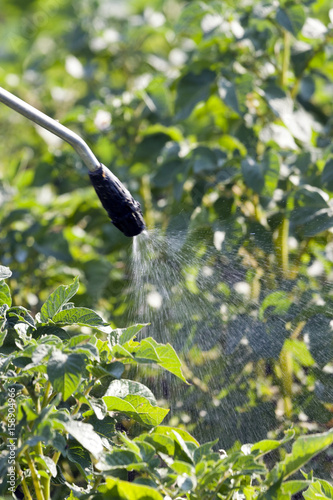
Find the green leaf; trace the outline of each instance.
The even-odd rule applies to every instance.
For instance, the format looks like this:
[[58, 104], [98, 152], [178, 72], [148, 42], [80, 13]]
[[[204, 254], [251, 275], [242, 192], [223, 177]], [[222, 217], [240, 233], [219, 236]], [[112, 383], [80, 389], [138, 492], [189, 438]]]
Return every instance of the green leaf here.
[[143, 135], [148, 135], [155, 134], [160, 132], [170, 136], [171, 141], [180, 142], [185, 139], [184, 138], [182, 134], [181, 129], [175, 126], [166, 126], [160, 123], [157, 123], [153, 125], [149, 125], [143, 132], [142, 131]]
[[241, 163], [242, 172], [246, 185], [255, 191], [255, 192], [260, 193], [264, 186], [264, 182], [262, 169], [259, 163], [258, 163], [252, 158], [248, 157], [248, 158], [242, 160]]
[[259, 137], [262, 142], [268, 145], [275, 144], [279, 146], [279, 148], [289, 150], [297, 150], [298, 148], [292, 135], [286, 127], [273, 123], [265, 126], [259, 133]]
[[65, 347], [72, 348], [81, 345], [85, 346], [90, 340], [93, 343], [94, 338], [92, 334], [83, 333], [79, 333], [81, 334], [74, 335], [71, 337]]
[[317, 434], [302, 436], [297, 439], [293, 445], [291, 453], [287, 454], [284, 460], [279, 463], [277, 476], [280, 481], [281, 478], [285, 479], [299, 470], [312, 458], [333, 444], [333, 428], [331, 430], [321, 434]]
[[49, 457], [45, 456], [41, 457], [39, 456], [40, 457], [35, 457], [35, 459], [33, 459], [39, 463], [42, 463], [47, 469], [52, 476], [52, 477], [56, 477], [57, 475], [57, 471], [55, 462]]
[[290, 430], [291, 431], [286, 432], [286, 436], [281, 440], [276, 440], [266, 439], [258, 442], [251, 446], [251, 453], [255, 452], [259, 452], [259, 454], [256, 454], [256, 457], [264, 455], [277, 448], [289, 441], [293, 438], [295, 434], [294, 431]]
[[306, 15], [303, 6], [299, 5], [293, 5], [283, 8], [278, 8], [276, 15], [276, 20], [280, 26], [291, 33], [295, 36], [300, 32], [303, 26], [306, 19]]
[[124, 481], [110, 477], [106, 477], [106, 482], [98, 488], [98, 491], [102, 493], [104, 499], [109, 500], [113, 499], [122, 500], [163, 500], [162, 496], [157, 490], [150, 487]]
[[91, 361], [94, 360], [98, 362], [100, 362], [99, 354], [98, 349], [94, 345], [89, 343], [90, 344], [83, 345], [79, 345], [72, 350], [76, 353], [82, 354], [88, 359]]
[[113, 330], [109, 333], [110, 345], [113, 346], [117, 344], [122, 345], [123, 345], [127, 342], [136, 337], [138, 332], [144, 327], [150, 325], [147, 323], [145, 324], [138, 324], [122, 329], [117, 329]]
[[8, 309], [6, 315], [8, 319], [12, 316], [16, 317], [19, 321], [18, 322], [24, 323], [34, 328], [36, 328], [35, 326], [35, 322], [33, 318], [30, 314], [24, 307], [20, 306], [15, 306]]
[[84, 307], [75, 307], [70, 309], [61, 311], [53, 316], [53, 322], [65, 325], [73, 325], [75, 324], [83, 326], [87, 326], [99, 329], [101, 327], [108, 326], [110, 323], [105, 322], [99, 315], [92, 310]]
[[282, 483], [281, 488], [283, 493], [286, 494], [290, 495], [294, 495], [303, 490], [309, 485], [309, 481], [299, 480], [290, 480], [292, 481], [287, 481]]
[[87, 472], [92, 467], [91, 458], [87, 450], [79, 444], [74, 439], [70, 439], [66, 447], [66, 456], [69, 461], [75, 463], [79, 469], [83, 477], [86, 478]]
[[[89, 415], [89, 419], [87, 423], [93, 425], [94, 430], [100, 437], [105, 438], [110, 442], [112, 441], [116, 432], [115, 430], [116, 420], [109, 416], [106, 416], [102, 419], [98, 419], [95, 412], [93, 415]], [[106, 409], [106, 406], [104, 402], [103, 403]]]
[[318, 19], [313, 18], [308, 16], [303, 27], [302, 32], [303, 37], [310, 39], [319, 39], [324, 40], [325, 36], [327, 32], [328, 31], [326, 26]]
[[187, 168], [187, 163], [179, 158], [164, 162], [159, 168], [155, 176], [153, 177], [152, 182], [154, 186], [160, 188], [164, 188], [171, 185], [175, 183], [175, 180], [179, 174], [181, 175], [185, 173]]
[[333, 373], [327, 373], [317, 368], [313, 368], [313, 374], [317, 379], [315, 383], [315, 394], [321, 402], [333, 404]]
[[87, 405], [92, 409], [98, 420], [103, 420], [105, 417], [107, 413], [106, 405], [102, 399], [98, 399], [91, 396], [87, 396], [81, 395], [76, 398], [82, 403], [84, 403]]
[[291, 115], [293, 111], [293, 107], [294, 107], [292, 98], [288, 96], [281, 88], [275, 85], [269, 85], [265, 88], [264, 95], [266, 100], [269, 106], [272, 110], [276, 116], [280, 117], [280, 118], [286, 115]]
[[169, 437], [169, 436], [161, 434], [155, 432], [151, 432], [145, 437], [146, 441], [147, 441], [153, 445], [157, 451], [163, 453], [172, 457], [174, 454], [175, 448], [175, 444], [174, 440]]
[[0, 265], [0, 280], [6, 279], [12, 276], [12, 272], [11, 271], [8, 267]]
[[39, 338], [43, 337], [43, 338], [47, 337], [48, 339], [52, 334], [52, 336], [56, 336], [63, 340], [71, 338], [70, 337], [70, 333], [56, 325], [52, 324], [48, 324], [48, 325], [38, 327], [33, 333], [34, 338]]
[[250, 73], [246, 73], [239, 76], [232, 83], [225, 78], [221, 78], [218, 83], [219, 95], [226, 105], [235, 111], [238, 115], [243, 116], [248, 110], [246, 103], [247, 97], [249, 93], [253, 92], [253, 77]]
[[[308, 66], [309, 62], [310, 62], [314, 55], [314, 49], [311, 45], [304, 42], [296, 42], [292, 44], [291, 55], [291, 61], [294, 71], [296, 78], [300, 77], [304, 71]], [[302, 81], [303, 85], [306, 83], [306, 79], [303, 76]]]
[[184, 429], [167, 426], [164, 426], [160, 425], [153, 430], [154, 434], [160, 434], [168, 436], [175, 440], [175, 436], [174, 431], [182, 437], [182, 438], [185, 442], [189, 442], [195, 444], [198, 448], [199, 444], [198, 441], [188, 432]]
[[333, 325], [330, 318], [320, 314], [312, 316], [304, 327], [304, 333], [307, 333], [309, 337], [310, 352], [317, 364], [322, 367], [332, 360], [333, 356]]
[[192, 112], [195, 106], [200, 102], [208, 99], [210, 92], [210, 88], [216, 77], [215, 72], [205, 69], [199, 74], [195, 74], [191, 72], [181, 78], [178, 84], [177, 91], [177, 96], [175, 105], [176, 115], [176, 120], [178, 121], [186, 119]]
[[217, 438], [215, 441], [209, 442], [202, 445], [195, 449], [193, 456], [193, 460], [195, 464], [197, 464], [205, 459], [205, 458], [213, 453], [212, 448], [213, 446], [217, 444], [218, 440]]
[[256, 192], [264, 195], [265, 196], [272, 197], [277, 185], [279, 178], [280, 163], [278, 155], [269, 150], [265, 154], [261, 163], [256, 162], [253, 158], [248, 157], [241, 162], [242, 171], [246, 184]]
[[181, 370], [181, 362], [172, 346], [169, 344], [165, 344], [167, 345], [157, 343], [153, 338], [150, 337], [143, 340], [138, 344], [136, 345], [135, 349], [131, 349], [131, 351], [135, 356], [136, 361], [142, 361], [149, 360], [153, 361], [179, 378], [185, 382], [187, 382]]
[[303, 226], [304, 234], [306, 236], [312, 236], [321, 232], [333, 226], [333, 220], [332, 211], [328, 204], [328, 195], [322, 190], [316, 187], [308, 185], [306, 185], [299, 188], [294, 195], [294, 210], [291, 211], [290, 220], [292, 224]]
[[61, 285], [53, 292], [42, 306], [40, 316], [42, 322], [46, 322], [54, 317], [69, 300], [75, 295], [79, 288], [79, 279], [80, 278], [76, 277], [73, 283], [67, 286]]
[[307, 500], [333, 500], [333, 485], [324, 480], [320, 479], [312, 483], [307, 490], [303, 493], [303, 497]]
[[100, 437], [94, 430], [92, 425], [84, 423], [80, 421], [74, 420], [70, 417], [59, 412], [56, 414], [52, 415], [52, 417], [57, 423], [61, 427], [75, 439], [88, 451], [96, 458], [100, 458], [99, 457], [103, 451], [103, 445], [102, 441]]
[[185, 461], [190, 463], [194, 463], [194, 450], [188, 445], [191, 443], [186, 442], [184, 439], [177, 430], [173, 430], [172, 432], [176, 444], [175, 449], [175, 455], [182, 460], [186, 460]]
[[333, 191], [333, 158], [330, 158], [326, 163], [322, 173], [321, 176], [321, 182], [323, 183], [324, 187], [330, 191]]
[[129, 358], [130, 360], [133, 359], [131, 352], [122, 346], [121, 346], [117, 344], [112, 347], [110, 347], [110, 351], [112, 352], [112, 356], [118, 358]]
[[93, 365], [88, 365], [87, 369], [97, 378], [101, 378], [104, 376], [110, 376], [110, 375], [117, 379], [120, 379], [123, 373], [125, 368], [124, 364], [118, 361], [112, 361], [114, 362], [101, 366], [101, 364], [100, 364], [92, 366]]
[[120, 449], [114, 449], [111, 453], [107, 453], [96, 465], [97, 468], [102, 471], [107, 471], [115, 469], [136, 470], [143, 470], [143, 471], [147, 469], [147, 464], [142, 459], [140, 455], [130, 450]]
[[12, 302], [10, 290], [7, 284], [2, 281], [0, 281], [0, 306], [4, 305], [11, 306]]
[[197, 175], [197, 173], [213, 171], [218, 169], [218, 160], [215, 154], [211, 149], [207, 147], [199, 146], [193, 150], [192, 154], [193, 160], [193, 170]]
[[79, 386], [81, 379], [81, 373], [83, 372], [85, 364], [85, 357], [79, 354], [74, 353], [69, 355], [64, 353], [59, 350], [54, 350], [49, 359], [47, 367], [47, 373], [55, 391], [61, 393], [65, 402], [74, 393]]
[[124, 379], [125, 380], [115, 380], [111, 382], [104, 396], [111, 396], [118, 397], [123, 399], [130, 395], [137, 395], [145, 397], [152, 405], [156, 406], [156, 401], [155, 397], [151, 391], [144, 385], [138, 382]]
[[271, 315], [272, 314], [277, 315], [282, 315], [286, 313], [292, 304], [286, 292], [281, 291], [273, 292], [267, 296], [265, 298], [263, 301], [259, 311], [259, 319], [263, 319], [265, 315], [265, 312], [268, 307], [272, 307], [273, 309], [269, 311]]
[[301, 366], [307, 367], [314, 366], [315, 362], [305, 342], [297, 339], [285, 339], [284, 347], [287, 351], [292, 353], [293, 357]]
[[331, 208], [327, 208], [317, 212], [310, 218], [306, 224], [304, 222], [304, 237], [311, 237], [316, 235], [333, 227], [333, 214]]
[[104, 396], [103, 399], [107, 405], [108, 411], [118, 411], [125, 414], [131, 418], [145, 425], [151, 426], [155, 426], [161, 423], [169, 411], [167, 410], [151, 404], [149, 400], [142, 396], [128, 395], [123, 399], [111, 396]]

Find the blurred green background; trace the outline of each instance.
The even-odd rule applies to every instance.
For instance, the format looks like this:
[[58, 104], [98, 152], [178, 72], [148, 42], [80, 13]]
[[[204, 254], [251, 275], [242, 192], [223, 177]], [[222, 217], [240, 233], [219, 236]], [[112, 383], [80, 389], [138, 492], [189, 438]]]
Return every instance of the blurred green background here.
[[[1, 264], [11, 267], [14, 304], [24, 305], [35, 312], [53, 289], [79, 275], [81, 284], [76, 304], [96, 308], [117, 327], [140, 321], [152, 322], [148, 334], [159, 340], [170, 340], [186, 363], [189, 388], [149, 370], [136, 374], [171, 404], [171, 422], [189, 428], [201, 441], [218, 437], [224, 449], [236, 441], [247, 442], [278, 434], [292, 425], [300, 432], [320, 430], [333, 426], [333, 305], [332, 284], [333, 244], [333, 152], [332, 148], [333, 14], [329, 1], [232, 2], [167, 0], [163, 1], [61, 0], [3, 0], [1, 10], [0, 85], [80, 134], [101, 161], [119, 177], [141, 203], [151, 236], [147, 243], [141, 239], [136, 257], [132, 259], [132, 242], [111, 225], [89, 181], [87, 169], [70, 147], [1, 104], [0, 109], [0, 228]], [[330, 460], [324, 457], [321, 468], [331, 475]]]

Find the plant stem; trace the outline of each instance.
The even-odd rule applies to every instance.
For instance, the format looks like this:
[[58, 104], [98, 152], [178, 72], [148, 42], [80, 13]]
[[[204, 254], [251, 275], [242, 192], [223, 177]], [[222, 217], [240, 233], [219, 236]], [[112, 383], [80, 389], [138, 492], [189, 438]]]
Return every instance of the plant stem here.
[[60, 457], [61, 453], [60, 451], [56, 452], [55, 452], [52, 458], [53, 461], [56, 465]]
[[31, 495], [22, 470], [21, 469], [19, 463], [16, 464], [16, 469], [18, 474], [21, 478], [21, 483], [24, 495], [24, 500], [33, 500], [32, 496]]
[[143, 176], [141, 182], [141, 195], [143, 199], [144, 203], [145, 211], [145, 219], [147, 226], [147, 228], [152, 229], [153, 229], [154, 225], [154, 218], [152, 213], [153, 209], [151, 190], [149, 175], [147, 174]]
[[47, 477], [43, 477], [41, 478], [41, 482], [43, 490], [44, 499], [47, 500], [51, 499], [50, 494], [50, 489], [51, 475], [49, 471], [48, 470], [48, 475]]
[[264, 274], [264, 272], [262, 268], [258, 267], [257, 269], [251, 285], [251, 297], [250, 297], [252, 301], [258, 301], [260, 296], [261, 286], [260, 280]]
[[281, 379], [284, 398], [284, 402], [285, 414], [290, 419], [292, 415], [292, 392], [293, 370], [293, 364], [292, 353], [283, 346], [280, 355], [279, 359], [281, 371]]
[[281, 82], [281, 86], [285, 87], [287, 85], [288, 79], [288, 74], [290, 59], [290, 44], [291, 40], [290, 37], [290, 33], [286, 30], [284, 30], [283, 41], [284, 41], [283, 56], [282, 65]]
[[48, 405], [48, 401], [49, 393], [51, 388], [51, 384], [50, 381], [48, 381], [45, 389], [43, 398], [41, 406], [42, 406], [42, 408], [46, 407], [47, 403]]
[[49, 500], [44, 498], [43, 492], [41, 488], [41, 484], [40, 484], [34, 462], [30, 456], [28, 451], [25, 452], [25, 457], [27, 461], [31, 474], [31, 476], [35, 490], [37, 500]]
[[289, 225], [289, 221], [285, 215], [278, 229], [278, 235], [276, 239], [276, 253], [278, 264], [282, 272], [282, 276], [286, 279], [288, 279], [289, 262], [288, 247]]
[[297, 339], [306, 324], [306, 321], [300, 321], [296, 327], [291, 335], [290, 339]]
[[[48, 473], [47, 477], [42, 476], [40, 480], [41, 485], [44, 497], [45, 500], [48, 500], [50, 497], [50, 483], [51, 477], [48, 470], [44, 466], [44, 470]], [[48, 381], [45, 390], [42, 402], [41, 404], [40, 398], [37, 399], [36, 406], [38, 414], [40, 414], [42, 408], [46, 406], [48, 402], [48, 395], [52, 384]], [[41, 457], [44, 457], [43, 449], [41, 440], [39, 441], [35, 448], [36, 453]]]
[[93, 486], [93, 488], [91, 489], [95, 490], [97, 489], [102, 479], [102, 476], [97, 476], [94, 481]]

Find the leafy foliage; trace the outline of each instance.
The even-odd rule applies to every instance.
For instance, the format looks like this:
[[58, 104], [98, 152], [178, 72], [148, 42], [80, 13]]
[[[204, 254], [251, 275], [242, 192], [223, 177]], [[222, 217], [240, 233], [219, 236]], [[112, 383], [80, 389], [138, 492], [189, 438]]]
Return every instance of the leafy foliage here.
[[[23, 342], [15, 328], [20, 324], [33, 329], [35, 342], [47, 334], [50, 340], [33, 353], [32, 370], [45, 372], [48, 359], [62, 351], [67, 373], [55, 379], [66, 396], [91, 376], [120, 379], [124, 371], [153, 388], [158, 400], [170, 400], [168, 424], [190, 430], [200, 441], [219, 439], [221, 447], [230, 448], [236, 440], [244, 443], [277, 438], [292, 423], [297, 433], [322, 432], [332, 425], [333, 384], [332, 371], [332, 189], [332, 13], [329, 0], [309, 2], [239, 2], [234, 6], [225, 2], [168, 0], [128, 1], [81, 0], [71, 3], [61, 0], [3, 1], [3, 38], [0, 56], [0, 84], [78, 132], [91, 146], [97, 157], [122, 179], [142, 204], [152, 239], [166, 238], [152, 248], [142, 243], [150, 264], [134, 261], [130, 270], [131, 243], [111, 226], [92, 189], [83, 165], [69, 147], [55, 141], [2, 105], [0, 156], [1, 231], [2, 263], [12, 269], [0, 268], [0, 279], [6, 279], [15, 293], [12, 300], [7, 283], [0, 281], [2, 352], [10, 356]], [[153, 339], [132, 340], [130, 330], [119, 343], [117, 339], [127, 324], [149, 322]], [[155, 367], [165, 368], [164, 359], [175, 352], [160, 344], [171, 341], [184, 362], [184, 374], [191, 385], [185, 385], [180, 376], [180, 364], [175, 357], [170, 367], [179, 380]], [[332, 478], [329, 451], [314, 464], [315, 474]], [[66, 327], [95, 328], [97, 344], [85, 330], [71, 340]], [[71, 278], [81, 276], [75, 308], [65, 294], [76, 287]], [[71, 360], [87, 363], [87, 374], [72, 375]], [[47, 304], [47, 291], [55, 288], [63, 282], [56, 305]], [[163, 298], [160, 309], [150, 305], [151, 293]], [[89, 402], [99, 414], [106, 411], [105, 402]], [[76, 463], [85, 464], [84, 457], [73, 454]], [[6, 328], [14, 329], [11, 337], [4, 337]], [[92, 310], [103, 311], [104, 320]]]
[[[265, 440], [252, 445], [237, 447], [229, 453], [212, 451], [216, 442], [200, 445], [186, 430], [160, 425], [169, 410], [159, 407], [152, 392], [141, 383], [121, 378], [119, 367], [128, 357], [117, 352], [119, 360], [109, 358], [113, 348], [132, 342], [140, 327], [136, 325], [122, 331], [99, 332], [100, 320], [96, 320], [96, 331], [87, 334], [76, 328], [53, 327], [57, 312], [74, 294], [79, 284], [77, 278], [69, 287], [59, 286], [49, 297], [31, 324], [18, 318], [14, 325], [9, 321], [11, 309], [7, 308], [3, 316], [3, 336], [0, 361], [2, 366], [1, 385], [1, 415], [3, 442], [0, 465], [2, 473], [0, 488], [2, 494], [11, 491], [17, 495], [23, 492], [25, 498], [32, 498], [30, 491], [34, 491], [37, 499], [47, 499], [65, 495], [69, 498], [94, 499], [106, 498], [155, 500], [166, 498], [226, 498], [234, 492], [252, 497], [277, 498], [282, 494], [287, 498], [308, 487], [305, 498], [311, 498], [319, 491], [323, 498], [330, 498], [331, 491], [327, 482], [312, 477], [302, 481], [286, 480], [310, 460], [333, 443], [333, 431], [299, 437], [295, 442], [291, 451], [269, 473], [263, 457], [285, 444], [295, 436], [291, 430], [282, 441]], [[149, 346], [158, 346], [152, 357], [151, 350], [145, 348], [146, 361], [161, 363], [164, 368], [174, 372], [176, 356], [170, 345], [165, 347], [171, 358], [155, 358], [158, 351], [164, 352], [163, 346], [149, 339]], [[10, 446], [15, 448], [16, 469], [20, 472], [13, 484], [9, 484]], [[11, 411], [14, 403], [18, 418], [17, 426], [12, 426]], [[30, 314], [22, 307], [21, 316]], [[10, 276], [9, 270], [4, 269], [3, 276]], [[175, 371], [183, 379], [180, 368]], [[112, 337], [112, 344], [103, 339]], [[135, 342], [139, 352], [141, 343]]]

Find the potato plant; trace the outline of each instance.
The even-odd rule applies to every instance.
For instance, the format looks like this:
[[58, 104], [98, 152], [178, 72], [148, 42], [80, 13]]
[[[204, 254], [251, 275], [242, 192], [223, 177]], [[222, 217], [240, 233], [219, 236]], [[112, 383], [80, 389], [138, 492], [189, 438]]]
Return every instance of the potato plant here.
[[[157, 372], [154, 364], [137, 364], [135, 355], [126, 359], [125, 378], [149, 386], [161, 403], [171, 407], [164, 423], [191, 433], [200, 443], [219, 439], [214, 451], [266, 439], [281, 440], [284, 431], [292, 427], [297, 435], [325, 432], [332, 427], [333, 401], [332, 277], [333, 273], [332, 158], [332, 8], [330, 0], [282, 1], [241, 0], [237, 2], [165, 0], [76, 0], [3, 0], [1, 10], [3, 39], [0, 54], [0, 84], [83, 135], [101, 161], [125, 181], [141, 203], [149, 229], [166, 235], [165, 251], [151, 259], [152, 270], [172, 262], [159, 281], [149, 269], [134, 284], [129, 264], [133, 244], [110, 225], [89, 183], [86, 170], [70, 148], [42, 136], [40, 131], [2, 107], [0, 117], [0, 235], [2, 264], [13, 269], [8, 281], [13, 294], [12, 308], [28, 307], [36, 324], [43, 324], [48, 316], [37, 316], [49, 293], [61, 283], [69, 286], [74, 276], [80, 276], [80, 289], [75, 299], [78, 307], [88, 304], [103, 314], [112, 329], [149, 321], [155, 342], [171, 342], [182, 361], [188, 384], [164, 370]], [[314, 475], [332, 480], [332, 454], [328, 448], [313, 463]], [[160, 310], [149, 307], [148, 296], [162, 284], [165, 292]], [[146, 425], [128, 416], [119, 423], [135, 440], [138, 426]], [[84, 368], [88, 358], [70, 346], [64, 354]], [[78, 476], [68, 473], [71, 461], [63, 455], [59, 462], [66, 481], [73, 484]], [[273, 450], [264, 460], [270, 471], [274, 461], [283, 460], [284, 444], [279, 458]], [[70, 372], [68, 378], [72, 390], [79, 378]], [[23, 343], [15, 332], [13, 348]], [[96, 382], [94, 397], [104, 396]], [[26, 408], [19, 417], [33, 418]], [[312, 483], [312, 495], [321, 491]], [[140, 473], [129, 474], [135, 483]], [[32, 478], [26, 477], [33, 494]], [[51, 367], [62, 361], [52, 358]], [[65, 409], [74, 401], [68, 396]], [[107, 333], [99, 332], [102, 343]], [[20, 376], [24, 367], [15, 367]], [[82, 374], [79, 383], [88, 383]], [[95, 411], [81, 403], [85, 411]]]
[[126, 365], [154, 363], [178, 377], [186, 384], [179, 359], [171, 346], [160, 344], [148, 337], [137, 340], [137, 335], [144, 325], [136, 325], [123, 329], [111, 329], [99, 314], [88, 308], [75, 306], [71, 300], [80, 287], [77, 277], [70, 286], [61, 285], [51, 294], [34, 317], [23, 306], [13, 306], [10, 290], [5, 281], [12, 274], [8, 267], [0, 266], [1, 302], [1, 345], [0, 349], [1, 419], [0, 491], [4, 498], [18, 498], [44, 500], [63, 498], [89, 500], [107, 499], [144, 500], [237, 498], [286, 499], [303, 490], [306, 499], [333, 498], [333, 489], [328, 482], [304, 473], [301, 479], [290, 478], [311, 459], [333, 443], [333, 431], [296, 438], [289, 453], [284, 453], [269, 471], [265, 463], [266, 455], [287, 445], [295, 435], [290, 429], [281, 440], [265, 440], [226, 451], [216, 449], [217, 440], [200, 445], [187, 431], [161, 424], [169, 411], [159, 405], [150, 389], [141, 383], [126, 378]]

